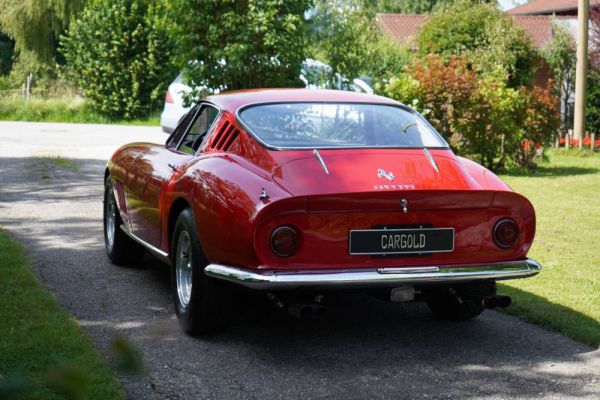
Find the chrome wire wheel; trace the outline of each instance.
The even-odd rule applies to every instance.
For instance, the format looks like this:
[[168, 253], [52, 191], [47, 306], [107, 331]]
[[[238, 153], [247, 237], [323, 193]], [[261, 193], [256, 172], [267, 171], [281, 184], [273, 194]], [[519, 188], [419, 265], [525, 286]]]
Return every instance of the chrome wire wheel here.
[[179, 301], [182, 308], [187, 308], [190, 302], [192, 287], [192, 266], [191, 241], [188, 232], [184, 230], [180, 233], [177, 244], [175, 266], [176, 289]]
[[117, 214], [116, 206], [114, 200], [114, 196], [112, 190], [109, 190], [106, 201], [107, 201], [106, 210], [106, 229], [106, 237], [110, 246], [114, 246], [115, 234], [116, 226]]

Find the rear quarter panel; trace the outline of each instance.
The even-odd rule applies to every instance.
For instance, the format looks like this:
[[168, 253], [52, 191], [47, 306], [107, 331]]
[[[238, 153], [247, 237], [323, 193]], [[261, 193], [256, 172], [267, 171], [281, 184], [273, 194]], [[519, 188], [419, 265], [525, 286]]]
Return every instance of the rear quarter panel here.
[[[254, 238], [257, 216], [266, 205], [289, 196], [287, 192], [272, 182], [267, 172], [253, 165], [243, 158], [229, 154], [213, 154], [200, 156], [177, 176], [172, 179], [167, 190], [165, 201], [169, 206], [165, 208], [164, 218], [169, 215], [170, 209], [177, 199], [185, 199], [192, 209], [195, 218], [203, 252], [211, 263], [219, 263], [257, 268], [260, 264], [254, 250]], [[263, 187], [270, 197], [268, 201], [259, 200]], [[169, 232], [165, 230], [162, 237], [169, 238]], [[169, 244], [167, 240], [163, 245], [168, 248]]]

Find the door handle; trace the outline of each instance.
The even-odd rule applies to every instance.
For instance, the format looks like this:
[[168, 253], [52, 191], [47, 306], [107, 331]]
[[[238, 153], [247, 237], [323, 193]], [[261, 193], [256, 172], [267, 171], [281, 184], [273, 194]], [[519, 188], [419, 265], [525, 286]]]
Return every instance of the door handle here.
[[175, 172], [179, 171], [179, 167], [172, 163], [168, 163], [168, 167], [169, 167]]

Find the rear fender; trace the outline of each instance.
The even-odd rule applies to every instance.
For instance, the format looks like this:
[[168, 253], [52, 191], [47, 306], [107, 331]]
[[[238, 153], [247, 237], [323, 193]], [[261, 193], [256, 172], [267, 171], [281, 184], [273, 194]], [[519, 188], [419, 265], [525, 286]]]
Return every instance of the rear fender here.
[[534, 240], [536, 229], [536, 220], [535, 209], [529, 200], [520, 194], [513, 192], [506, 192], [496, 192], [492, 202], [491, 207], [511, 211], [512, 215], [519, 225], [521, 236], [524, 236], [521, 251], [526, 254], [529, 250]]
[[[190, 206], [195, 217], [200, 244], [205, 255], [210, 262], [251, 267], [255, 267], [260, 264], [256, 256], [253, 244], [256, 221], [261, 209], [290, 195], [271, 181], [268, 174], [255, 172], [243, 167], [236, 159], [224, 154], [204, 156], [200, 157], [171, 179], [166, 192], [163, 218], [168, 220], [171, 208], [178, 199], [185, 199]], [[168, 249], [168, 223], [163, 223], [163, 249]], [[261, 199], [263, 189], [268, 198]]]
[[464, 172], [483, 189], [499, 191], [512, 191], [512, 189], [503, 181], [491, 171], [473, 161], [463, 157], [457, 157], [460, 165], [464, 168]]

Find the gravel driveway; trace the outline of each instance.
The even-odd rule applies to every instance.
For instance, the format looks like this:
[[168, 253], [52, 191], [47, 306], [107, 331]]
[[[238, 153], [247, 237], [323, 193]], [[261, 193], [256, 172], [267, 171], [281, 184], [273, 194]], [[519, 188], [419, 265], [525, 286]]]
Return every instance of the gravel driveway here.
[[[159, 128], [66, 124], [0, 122], [0, 225], [21, 241], [33, 256], [32, 266], [38, 276], [55, 294], [59, 302], [87, 329], [98, 348], [107, 355], [110, 342], [117, 336], [123, 336], [138, 346], [149, 371], [148, 376], [139, 379], [119, 377], [128, 395], [132, 399], [178, 399], [213, 398], [217, 399], [314, 398], [541, 399], [600, 399], [600, 351], [502, 313], [488, 311], [474, 321], [460, 323], [435, 321], [423, 304], [390, 304], [365, 296], [350, 294], [331, 298], [327, 315], [322, 320], [299, 320], [280, 314], [260, 295], [244, 297], [239, 306], [239, 314], [228, 331], [220, 335], [199, 339], [182, 335], [173, 315], [168, 270], [148, 255], [137, 268], [123, 268], [110, 265], [104, 251], [102, 229], [103, 172], [107, 158], [116, 147], [130, 141], [163, 141], [166, 137]], [[54, 154], [72, 158], [72, 166], [46, 157]]]

